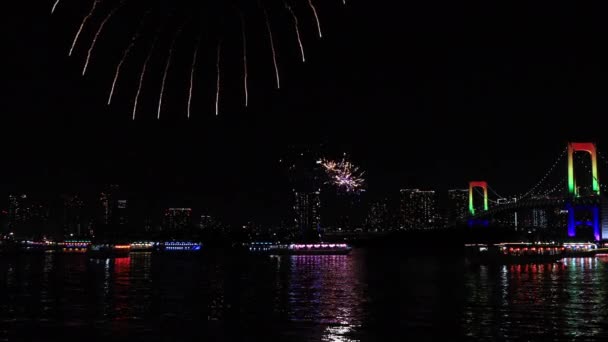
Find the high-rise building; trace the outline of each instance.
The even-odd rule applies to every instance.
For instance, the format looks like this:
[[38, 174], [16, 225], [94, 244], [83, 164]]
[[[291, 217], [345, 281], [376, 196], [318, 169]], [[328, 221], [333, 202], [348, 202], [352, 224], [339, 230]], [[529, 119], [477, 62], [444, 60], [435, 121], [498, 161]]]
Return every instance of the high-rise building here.
[[320, 191], [310, 192], [300, 192], [294, 191], [295, 199], [294, 204], [295, 222], [296, 228], [303, 237], [316, 236], [321, 229], [321, 221], [320, 212], [321, 206]]
[[547, 228], [548, 224], [548, 216], [547, 209], [539, 208], [534, 208], [532, 211], [532, 223], [533, 227], [542, 228]]
[[68, 196], [64, 197], [64, 203], [63, 228], [65, 236], [82, 236], [88, 234], [85, 224], [84, 217], [83, 213], [84, 203], [78, 196], [74, 195], [75, 196]]
[[174, 232], [187, 230], [191, 227], [192, 223], [192, 208], [169, 208], [165, 210], [163, 221], [163, 230]]
[[419, 229], [421, 230], [437, 228], [439, 225], [439, 217], [437, 212], [436, 195], [435, 191], [422, 191], [418, 189], [403, 189], [400, 191], [401, 199], [401, 205], [402, 227], [406, 230], [412, 230]]
[[10, 231], [14, 231], [16, 227], [19, 223], [22, 223], [27, 215], [27, 211], [25, 203], [27, 199], [27, 195], [23, 194], [19, 195], [9, 195], [8, 216], [8, 227]]
[[200, 217], [199, 226], [200, 230], [208, 232], [214, 229], [214, 221], [211, 215], [203, 214]]
[[380, 201], [373, 203], [370, 207], [368, 216], [366, 219], [367, 230], [377, 232], [387, 231], [391, 229], [391, 225], [387, 201]]
[[124, 225], [128, 224], [128, 200], [124, 199], [120, 199], [116, 200], [115, 205], [113, 216], [113, 220], [116, 224], [120, 225]]
[[41, 235], [49, 218], [49, 207], [43, 202], [31, 199], [31, 198], [24, 194], [19, 195], [9, 195], [9, 207], [7, 211], [8, 225], [9, 232], [14, 232], [15, 236], [19, 236], [25, 238], [36, 237]]
[[128, 200], [125, 199], [118, 185], [110, 185], [104, 192], [100, 193], [97, 222], [102, 225], [111, 225], [115, 226], [120, 225], [124, 225], [128, 223]]
[[468, 208], [468, 204], [469, 196], [468, 189], [452, 189], [448, 191], [447, 214], [447, 226], [454, 226], [461, 223], [466, 221], [466, 220], [469, 215]]

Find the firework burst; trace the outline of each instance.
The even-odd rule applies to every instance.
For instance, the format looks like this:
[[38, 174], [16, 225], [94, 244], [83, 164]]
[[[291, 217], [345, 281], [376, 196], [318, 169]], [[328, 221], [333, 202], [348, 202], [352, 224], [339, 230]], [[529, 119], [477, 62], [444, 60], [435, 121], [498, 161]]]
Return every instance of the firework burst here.
[[357, 193], [363, 190], [364, 182], [363, 176], [365, 172], [361, 172], [360, 169], [345, 158], [339, 161], [324, 159], [317, 162], [323, 169], [328, 178], [328, 183], [333, 185], [346, 192], [353, 193]]
[[[152, 2], [137, 0], [88, 0], [80, 7], [85, 13], [76, 17], [69, 16], [79, 7], [78, 1], [52, 0], [49, 5], [53, 16], [61, 16], [61, 21], [75, 26], [75, 32], [68, 49], [70, 56], [83, 57], [82, 75], [88, 74], [94, 69], [103, 68], [101, 61], [105, 61], [109, 75], [107, 104], [111, 106], [118, 95], [117, 88], [123, 89], [131, 108], [132, 118], [140, 117], [143, 93], [157, 94], [155, 118], [159, 119], [167, 101], [174, 98], [185, 99], [183, 115], [188, 118], [194, 116], [197, 105], [197, 95], [215, 95], [215, 106], [209, 105], [208, 110], [219, 114], [220, 91], [237, 89], [243, 99], [241, 107], [247, 107], [250, 102], [249, 86], [251, 69], [259, 66], [263, 73], [259, 80], [267, 83], [274, 82], [274, 88], [281, 89], [280, 66], [286, 65], [284, 49], [295, 50], [302, 62], [306, 61], [304, 48], [305, 40], [312, 35], [322, 38], [321, 19], [328, 7], [317, 0], [250, 1], [242, 0], [212, 0], [206, 1], [184, 0], [160, 0]], [[243, 85], [239, 88], [224, 85], [235, 73], [239, 75]], [[154, 83], [155, 75], [160, 75], [160, 84]], [[249, 58], [248, 54], [254, 52], [260, 55]], [[249, 44], [260, 48], [248, 49]]]

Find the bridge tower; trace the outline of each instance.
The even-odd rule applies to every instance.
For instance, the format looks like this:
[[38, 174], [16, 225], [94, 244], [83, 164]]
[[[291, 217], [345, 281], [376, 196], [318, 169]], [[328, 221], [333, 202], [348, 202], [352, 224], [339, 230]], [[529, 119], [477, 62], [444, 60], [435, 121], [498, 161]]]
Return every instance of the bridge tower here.
[[578, 188], [577, 190], [574, 169], [574, 153], [578, 151], [584, 151], [590, 154], [592, 165], [592, 190], [595, 195], [600, 196], [600, 187], [598, 175], [597, 160], [597, 151], [594, 143], [568, 143], [568, 192], [571, 197], [581, 197]]
[[487, 182], [485, 181], [473, 181], [469, 182], [469, 212], [471, 216], [475, 216], [474, 197], [473, 192], [475, 188], [480, 188], [483, 190], [484, 202], [484, 211], [488, 211], [488, 189]]
[[[567, 223], [568, 229], [568, 237], [576, 237], [576, 227], [584, 224], [592, 227], [595, 240], [598, 241], [601, 239], [600, 200], [600, 187], [597, 164], [597, 150], [594, 143], [587, 142], [583, 143], [577, 142], [568, 143], [568, 199], [566, 202], [566, 208], [568, 211], [568, 219]], [[580, 151], [585, 152], [590, 155], [592, 166], [592, 192], [590, 196], [586, 194], [581, 194], [576, 184], [574, 165], [574, 153]], [[576, 215], [582, 212], [587, 212], [591, 213], [591, 220], [585, 222], [577, 221]], [[581, 203], [582, 197], [592, 197], [592, 201], [586, 201], [591, 203], [585, 204]]]

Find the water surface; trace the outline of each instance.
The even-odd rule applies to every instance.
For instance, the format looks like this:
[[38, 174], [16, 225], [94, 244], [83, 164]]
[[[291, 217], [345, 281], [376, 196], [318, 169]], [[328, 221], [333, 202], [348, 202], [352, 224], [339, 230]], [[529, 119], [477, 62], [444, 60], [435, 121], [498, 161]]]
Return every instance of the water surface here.
[[0, 256], [0, 341], [61, 341], [81, 339], [95, 341], [258, 341], [402, 341], [408, 339], [434, 340], [446, 337], [450, 340], [608, 340], [608, 257], [568, 259], [556, 264], [508, 266], [471, 266], [458, 258], [401, 255], [398, 251], [375, 249], [355, 249], [349, 256], [316, 256], [248, 257], [206, 252], [198, 256], [133, 254], [129, 258], [107, 259], [90, 259], [83, 255], [40, 255]]

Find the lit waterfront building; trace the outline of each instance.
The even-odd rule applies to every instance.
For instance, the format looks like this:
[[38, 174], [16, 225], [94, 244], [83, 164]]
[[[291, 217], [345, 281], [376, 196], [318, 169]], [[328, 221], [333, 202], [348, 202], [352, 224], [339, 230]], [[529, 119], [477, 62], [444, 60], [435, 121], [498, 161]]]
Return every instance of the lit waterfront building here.
[[165, 210], [163, 224], [163, 230], [176, 231], [180, 231], [185, 230], [191, 227], [192, 221], [192, 208], [169, 208]]
[[406, 230], [412, 230], [419, 229], [423, 230], [437, 228], [439, 224], [439, 217], [437, 213], [437, 203], [436, 194], [434, 190], [424, 191], [417, 189], [403, 189], [400, 191], [401, 201], [402, 228]]
[[366, 219], [366, 226], [369, 231], [377, 232], [388, 231], [393, 228], [391, 222], [388, 207], [387, 200], [374, 202], [370, 207], [368, 215]]
[[469, 196], [468, 189], [452, 189], [448, 191], [447, 214], [447, 226], [453, 226], [465, 222], [469, 214], [468, 208], [468, 204]]
[[86, 232], [86, 228], [84, 220], [83, 213], [84, 203], [78, 196], [74, 195], [75, 196], [66, 196], [63, 202], [64, 206], [63, 215], [63, 228], [65, 236], [83, 236]]
[[294, 203], [295, 225], [300, 234], [304, 236], [316, 235], [321, 229], [321, 221], [320, 212], [321, 208], [320, 191], [308, 192], [302, 192], [294, 191], [295, 200]]
[[547, 210], [545, 209], [540, 208], [536, 208], [532, 210], [532, 224], [534, 227], [541, 228], [547, 228], [548, 226], [548, 219]]

